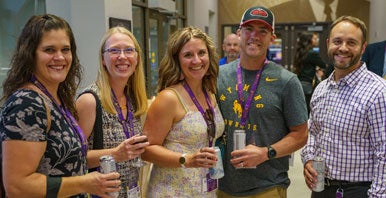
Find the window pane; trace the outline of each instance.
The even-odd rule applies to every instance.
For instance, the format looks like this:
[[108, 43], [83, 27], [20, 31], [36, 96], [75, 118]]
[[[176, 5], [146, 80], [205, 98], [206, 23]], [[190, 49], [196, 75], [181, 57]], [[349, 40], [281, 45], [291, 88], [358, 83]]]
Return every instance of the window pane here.
[[150, 94], [151, 96], [156, 95], [158, 77], [159, 53], [158, 44], [159, 46], [158, 31], [158, 23], [157, 19], [149, 19], [150, 31], [150, 39], [149, 37], [150, 45], [150, 50], [149, 48], [151, 55], [150, 60], [150, 64], [151, 68], [150, 73], [151, 84], [150, 89]]
[[178, 13], [178, 14], [183, 15], [185, 15], [184, 10], [184, 0], [175, 0], [176, 5], [176, 9]]
[[[0, 68], [0, 83], [2, 83], [6, 77], [11, 57], [15, 49], [17, 40], [20, 34], [22, 29], [29, 18], [33, 15], [44, 14], [45, 12], [45, 0], [33, 0], [35, 1], [27, 0], [19, 0], [17, 1], [1, 1], [0, 4]], [[2, 89], [0, 86], [0, 93], [2, 93]]]
[[136, 6], [132, 6], [133, 17], [134, 16], [135, 16], [135, 20], [132, 20], [133, 30], [132, 30], [134, 35], [138, 41], [142, 50], [144, 51], [145, 49], [145, 31], [144, 26], [145, 28], [144, 17], [144, 9], [141, 7]]

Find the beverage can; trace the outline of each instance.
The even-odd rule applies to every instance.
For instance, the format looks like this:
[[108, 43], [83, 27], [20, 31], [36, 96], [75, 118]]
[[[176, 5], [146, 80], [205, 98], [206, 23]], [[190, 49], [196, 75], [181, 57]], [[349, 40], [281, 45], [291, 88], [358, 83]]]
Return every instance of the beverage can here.
[[[101, 156], [99, 160], [100, 166], [100, 172], [104, 174], [115, 172], [117, 172], [116, 163], [114, 158], [110, 155], [103, 155], [105, 156]], [[119, 192], [110, 192], [108, 193], [110, 196], [117, 197], [119, 196]]]
[[324, 158], [320, 156], [316, 156], [314, 159], [313, 164], [312, 164], [314, 169], [317, 173], [317, 181], [316, 185], [312, 190], [316, 192], [320, 192], [324, 190], [325, 179], [324, 177], [325, 167], [325, 163]]
[[223, 163], [222, 162], [221, 152], [218, 146], [214, 147], [218, 160], [215, 166], [209, 169], [210, 177], [212, 179], [219, 179], [223, 177], [224, 175]]
[[103, 155], [105, 156], [101, 156], [99, 160], [100, 164], [100, 172], [104, 174], [110, 173], [112, 172], [116, 172], [116, 163], [114, 159], [111, 155]]
[[246, 144], [246, 134], [245, 130], [235, 130], [233, 136], [234, 150], [237, 150], [245, 148]]

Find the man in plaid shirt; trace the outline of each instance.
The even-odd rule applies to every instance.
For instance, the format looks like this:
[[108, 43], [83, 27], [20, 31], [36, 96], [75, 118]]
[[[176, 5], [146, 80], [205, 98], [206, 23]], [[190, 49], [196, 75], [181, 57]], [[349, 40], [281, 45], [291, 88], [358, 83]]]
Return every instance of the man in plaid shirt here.
[[367, 70], [366, 64], [360, 61], [361, 57], [365, 50], [367, 44], [366, 39], [367, 30], [365, 24], [357, 18], [349, 16], [342, 16], [333, 22], [330, 29], [330, 34], [327, 40], [328, 55], [335, 70], [329, 77], [318, 85], [313, 94], [310, 105], [311, 109], [309, 121], [309, 136], [308, 141], [302, 152], [302, 160], [304, 164], [304, 175], [307, 186], [311, 189], [315, 187], [317, 174], [311, 165], [315, 156], [320, 156], [324, 158], [326, 167], [324, 192], [312, 192], [312, 198], [327, 197], [338, 197], [337, 194], [343, 193], [344, 197], [356, 198], [371, 197], [386, 197], [386, 93], [386, 81], [377, 75]]

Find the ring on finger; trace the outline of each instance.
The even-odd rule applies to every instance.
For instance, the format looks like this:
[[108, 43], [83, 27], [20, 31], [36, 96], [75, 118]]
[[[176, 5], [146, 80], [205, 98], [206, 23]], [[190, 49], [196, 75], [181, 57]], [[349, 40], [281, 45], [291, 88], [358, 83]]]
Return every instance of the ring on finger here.
[[244, 163], [242, 161], [240, 164], [241, 167], [244, 167]]

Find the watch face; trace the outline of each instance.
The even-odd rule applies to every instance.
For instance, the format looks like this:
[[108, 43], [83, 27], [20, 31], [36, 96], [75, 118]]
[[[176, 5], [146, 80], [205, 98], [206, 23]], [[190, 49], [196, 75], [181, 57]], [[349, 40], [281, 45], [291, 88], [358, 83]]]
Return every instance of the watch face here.
[[181, 164], [185, 164], [185, 157], [181, 156], [179, 159], [179, 163]]
[[274, 157], [274, 153], [275, 154], [273, 150], [270, 150], [269, 152], [269, 156], [270, 158]]
[[276, 156], [276, 152], [272, 147], [268, 147], [268, 156], [270, 159], [275, 157]]

